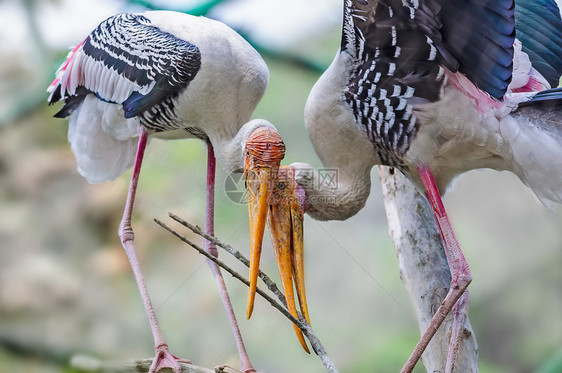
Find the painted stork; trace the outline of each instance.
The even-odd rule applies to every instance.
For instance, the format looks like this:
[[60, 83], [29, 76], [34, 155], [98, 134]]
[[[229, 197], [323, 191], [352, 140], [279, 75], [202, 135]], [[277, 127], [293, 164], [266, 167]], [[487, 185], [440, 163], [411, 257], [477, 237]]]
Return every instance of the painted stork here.
[[[207, 209], [205, 228], [208, 233], [213, 234], [215, 156], [227, 173], [244, 171], [254, 182], [256, 198], [250, 205], [252, 249], [259, 252], [264, 231], [262, 220], [253, 218], [253, 207], [259, 216], [267, 218], [269, 187], [275, 183], [280, 162], [284, 155], [285, 147], [274, 127], [265, 120], [249, 120], [264, 93], [269, 77], [267, 66], [259, 54], [238, 34], [220, 22], [175, 12], [155, 11], [138, 14], [118, 14], [107, 19], [70, 52], [48, 89], [50, 105], [62, 99], [65, 103], [55, 117], [70, 117], [68, 138], [77, 161], [79, 173], [92, 183], [114, 179], [134, 164], [125, 210], [119, 229], [119, 235], [130, 261], [152, 330], [156, 353], [150, 371], [155, 372], [162, 368], [171, 368], [175, 372], [181, 372], [178, 362], [183, 360], [171, 354], [159, 328], [135, 252], [131, 215], [143, 156], [149, 137], [169, 139], [199, 138], [208, 144]], [[209, 262], [218, 285], [233, 331], [244, 372], [255, 372], [245, 350], [223, 279], [217, 266]], [[205, 240], [204, 247], [216, 256], [216, 248]], [[253, 282], [254, 290], [257, 276], [256, 261], [251, 267], [256, 274]], [[288, 230], [282, 224], [281, 234]]]
[[[353, 216], [364, 206], [370, 190], [370, 169], [375, 165], [385, 165], [399, 169], [427, 196], [439, 228], [452, 276], [451, 289], [404, 367], [403, 372], [411, 371], [443, 319], [453, 308], [466, 315], [469, 299], [467, 288], [473, 276], [455, 237], [440, 196], [458, 174], [477, 168], [508, 170], [516, 174], [545, 205], [562, 200], [562, 90], [550, 88], [557, 85], [562, 71], [562, 24], [558, 7], [553, 0], [524, 1], [500, 0], [345, 0], [341, 46], [332, 63], [312, 89], [305, 110], [306, 127], [314, 148], [325, 168], [338, 170], [338, 187], [318, 182], [320, 174], [305, 163], [293, 163], [296, 181], [305, 192], [303, 207], [313, 218], [320, 220], [342, 220]], [[461, 316], [454, 320], [455, 331], [450, 346], [456, 346], [465, 317]], [[453, 370], [454, 348], [449, 347], [447, 370]]]

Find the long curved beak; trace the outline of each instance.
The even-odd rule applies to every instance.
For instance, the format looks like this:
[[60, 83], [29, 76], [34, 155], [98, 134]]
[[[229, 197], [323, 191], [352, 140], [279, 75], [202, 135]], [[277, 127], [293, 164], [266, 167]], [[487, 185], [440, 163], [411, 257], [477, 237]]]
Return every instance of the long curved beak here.
[[[303, 213], [297, 198], [293, 170], [286, 166], [280, 166], [277, 173], [268, 168], [261, 168], [257, 170], [246, 170], [246, 183], [248, 191], [248, 202], [251, 243], [250, 276], [250, 285], [248, 297], [247, 318], [251, 316], [253, 310], [265, 224], [268, 223], [274, 251], [280, 274], [281, 281], [287, 304], [287, 308], [294, 317], [298, 318], [295, 301], [294, 288], [297, 295], [301, 312], [310, 325], [310, 320], [307, 306], [304, 280], [303, 239]], [[304, 351], [309, 352], [301, 330], [294, 324], [293, 326]]]
[[252, 132], [246, 142], [244, 152], [244, 170], [247, 193], [251, 244], [249, 287], [247, 311], [247, 320], [251, 317], [253, 311], [257, 282], [263, 237], [268, 213], [268, 203], [281, 161], [285, 153], [285, 146], [282, 139], [275, 129], [266, 127], [259, 127]]
[[[298, 319], [293, 288], [293, 282], [298, 298], [301, 312], [310, 325], [310, 320], [307, 306], [304, 280], [303, 223], [303, 212], [297, 197], [293, 171], [290, 167], [280, 166], [275, 185], [273, 190], [269, 207], [270, 212], [268, 223], [272, 242], [279, 270], [288, 310], [294, 317]], [[304, 350], [310, 352], [306, 344], [301, 330], [293, 324], [297, 336]]]
[[[280, 273], [281, 280], [287, 303], [287, 308], [294, 317], [298, 318], [294, 292], [295, 287], [302, 314], [310, 324], [304, 284], [303, 243], [303, 212], [298, 199], [294, 177], [294, 170], [286, 166], [279, 166], [284, 155], [285, 147], [279, 135], [275, 130], [266, 128], [257, 128], [246, 143], [245, 150], [244, 167], [248, 201], [248, 206], [250, 230], [250, 266], [247, 316], [249, 320], [253, 311], [262, 245], [266, 222], [268, 222], [274, 250]], [[298, 338], [304, 350], [309, 351], [301, 331], [297, 326], [293, 325]]]
[[250, 285], [248, 294], [247, 313], [247, 320], [251, 317], [253, 311], [262, 246], [263, 239], [269, 206], [268, 202], [271, 198], [272, 187], [274, 184], [277, 170], [263, 167], [256, 170], [250, 168], [245, 171], [248, 197], [248, 206], [250, 237], [250, 270], [249, 279]]

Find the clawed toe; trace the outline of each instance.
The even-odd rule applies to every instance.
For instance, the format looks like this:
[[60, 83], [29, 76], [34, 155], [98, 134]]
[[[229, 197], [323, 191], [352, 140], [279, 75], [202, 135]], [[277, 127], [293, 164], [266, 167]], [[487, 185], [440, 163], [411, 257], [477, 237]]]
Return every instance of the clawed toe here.
[[181, 358], [174, 355], [169, 352], [167, 345], [163, 345], [165, 346], [160, 346], [156, 349], [156, 353], [148, 373], [156, 373], [162, 369], [167, 368], [171, 369], [175, 373], [182, 373], [183, 369], [179, 363], [191, 364], [191, 361], [186, 359]]

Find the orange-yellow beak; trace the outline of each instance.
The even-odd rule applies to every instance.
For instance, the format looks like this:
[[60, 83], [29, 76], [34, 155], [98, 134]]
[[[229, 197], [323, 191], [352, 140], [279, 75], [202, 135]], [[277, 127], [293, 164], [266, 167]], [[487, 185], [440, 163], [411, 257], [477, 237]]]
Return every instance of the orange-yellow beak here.
[[[299, 302], [301, 312], [310, 324], [306, 298], [304, 280], [303, 249], [303, 213], [297, 197], [293, 171], [290, 167], [278, 166], [284, 154], [284, 146], [281, 139], [277, 133], [270, 129], [265, 130], [274, 132], [275, 136], [270, 133], [258, 133], [255, 139], [253, 135], [261, 129], [257, 129], [246, 144], [245, 163], [246, 184], [248, 192], [248, 200], [251, 246], [250, 271], [250, 285], [248, 297], [247, 318], [251, 316], [254, 303], [262, 244], [266, 221], [268, 222], [274, 250], [280, 273], [280, 277], [287, 302], [287, 308], [294, 317], [298, 319], [293, 286], [293, 281]], [[255, 156], [256, 142], [260, 142], [259, 151], [267, 153], [274, 152], [266, 157], [259, 153], [261, 159], [267, 158], [269, 162], [256, 162]], [[301, 331], [297, 326], [293, 325], [298, 338], [305, 351], [309, 351]]]
[[[278, 174], [269, 208], [270, 212], [268, 223], [274, 250], [287, 303], [287, 308], [294, 317], [298, 319], [293, 288], [293, 281], [298, 298], [301, 312], [310, 325], [310, 320], [307, 307], [304, 280], [303, 247], [303, 213], [297, 198], [295, 184], [292, 169], [286, 166], [281, 166]], [[297, 326], [293, 325], [298, 338], [305, 351], [309, 352], [302, 333]]]

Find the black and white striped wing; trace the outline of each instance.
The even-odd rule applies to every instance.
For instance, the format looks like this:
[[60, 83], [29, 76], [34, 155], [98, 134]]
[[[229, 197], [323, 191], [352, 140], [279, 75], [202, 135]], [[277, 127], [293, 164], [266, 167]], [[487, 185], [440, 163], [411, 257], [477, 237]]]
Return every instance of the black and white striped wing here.
[[439, 100], [446, 80], [446, 69], [453, 73], [461, 72], [477, 87], [495, 99], [502, 99], [511, 80], [514, 36], [514, 0], [345, 0], [344, 21], [341, 50], [351, 54], [356, 62], [345, 95], [358, 123], [365, 129], [384, 163], [398, 166], [417, 131], [417, 125], [413, 105]]
[[173, 129], [175, 125], [174, 100], [181, 91], [185, 89], [200, 69], [201, 61], [200, 51], [195, 45], [166, 32], [151, 24], [150, 19], [140, 14], [118, 14], [104, 21], [81, 43], [71, 51], [66, 62], [58, 69], [56, 78], [48, 89], [50, 93], [49, 104], [65, 99], [65, 105], [56, 116], [65, 117], [71, 114], [82, 102], [87, 94], [95, 94], [99, 99], [109, 103], [122, 104], [126, 118], [139, 116], [143, 125], [156, 130]]

